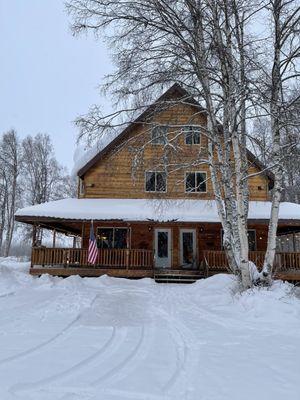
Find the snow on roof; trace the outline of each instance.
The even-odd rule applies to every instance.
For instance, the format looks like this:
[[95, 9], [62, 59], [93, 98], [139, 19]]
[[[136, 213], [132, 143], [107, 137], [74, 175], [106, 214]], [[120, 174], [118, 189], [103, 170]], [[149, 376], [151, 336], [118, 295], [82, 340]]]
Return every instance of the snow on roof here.
[[[68, 198], [19, 209], [16, 213], [16, 217], [44, 217], [79, 220], [105, 220], [142, 221], [152, 220], [164, 222], [174, 220], [184, 222], [219, 222], [216, 204], [214, 200], [163, 200], [131, 199], [82, 199]], [[271, 207], [271, 202], [257, 201], [250, 201], [248, 219], [269, 219]], [[279, 219], [284, 220], [300, 220], [300, 204], [284, 202], [280, 204]]]
[[120, 130], [117, 130], [103, 133], [98, 141], [93, 145], [89, 147], [86, 145], [78, 145], [74, 152], [73, 158], [73, 162], [74, 162], [71, 174], [73, 176], [77, 176], [78, 171], [82, 168], [101, 151], [106, 147], [120, 134]]

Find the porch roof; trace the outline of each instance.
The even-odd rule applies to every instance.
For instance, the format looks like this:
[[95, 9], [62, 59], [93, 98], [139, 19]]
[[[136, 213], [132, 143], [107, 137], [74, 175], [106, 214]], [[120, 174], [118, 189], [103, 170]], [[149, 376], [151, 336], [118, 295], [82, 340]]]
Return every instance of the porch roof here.
[[[47, 219], [77, 221], [97, 220], [146, 221], [150, 221], [167, 222], [171, 221], [186, 222], [220, 222], [217, 211], [216, 202], [212, 200], [167, 200], [145, 199], [82, 199], [69, 198], [45, 203], [20, 209], [15, 214], [17, 221], [30, 222]], [[268, 220], [270, 215], [271, 206], [271, 202], [259, 201], [250, 201], [248, 220]], [[294, 203], [284, 202], [280, 204], [279, 217], [280, 221], [300, 223], [300, 205]]]

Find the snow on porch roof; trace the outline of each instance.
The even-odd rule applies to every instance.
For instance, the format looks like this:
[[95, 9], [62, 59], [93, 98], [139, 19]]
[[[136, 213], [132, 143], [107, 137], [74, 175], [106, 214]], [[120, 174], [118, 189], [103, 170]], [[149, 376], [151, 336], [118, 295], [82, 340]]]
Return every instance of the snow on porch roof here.
[[[151, 220], [165, 222], [170, 221], [193, 222], [219, 222], [215, 200], [163, 200], [131, 199], [82, 199], [68, 198], [19, 209], [15, 215], [18, 221], [36, 219], [39, 217], [47, 218], [71, 220], [112, 220], [135, 221], [146, 221]], [[249, 207], [249, 215], [248, 219], [268, 220], [270, 215], [271, 203], [262, 201], [251, 201]], [[300, 205], [298, 204], [283, 202], [280, 206], [279, 216], [280, 220], [300, 220]]]

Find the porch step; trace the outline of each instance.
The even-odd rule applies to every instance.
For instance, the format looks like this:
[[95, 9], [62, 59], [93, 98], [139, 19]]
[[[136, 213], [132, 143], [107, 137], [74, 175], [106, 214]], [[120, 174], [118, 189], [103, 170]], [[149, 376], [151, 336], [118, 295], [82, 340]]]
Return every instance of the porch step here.
[[176, 270], [175, 270], [158, 270], [154, 272], [154, 278], [157, 283], [183, 283], [185, 284], [189, 283], [193, 283], [200, 279], [204, 277], [202, 273], [199, 271]]

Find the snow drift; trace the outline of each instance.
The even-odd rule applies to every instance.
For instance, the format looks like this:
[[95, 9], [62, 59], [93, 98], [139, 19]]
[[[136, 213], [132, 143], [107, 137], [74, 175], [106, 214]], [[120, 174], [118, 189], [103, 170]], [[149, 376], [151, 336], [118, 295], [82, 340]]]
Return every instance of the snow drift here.
[[36, 279], [27, 274], [29, 263], [19, 263], [13, 259], [0, 259], [0, 330], [1, 336], [0, 359], [0, 400], [72, 400], [176, 399], [253, 400], [298, 400], [300, 396], [299, 373], [300, 302], [292, 285], [277, 281], [271, 289], [255, 289], [240, 293], [235, 278], [229, 275], [220, 275], [189, 285], [172, 285], [156, 284], [150, 279], [135, 281], [107, 277], [95, 278], [82, 278], [75, 276], [65, 279], [56, 278], [45, 275]]

